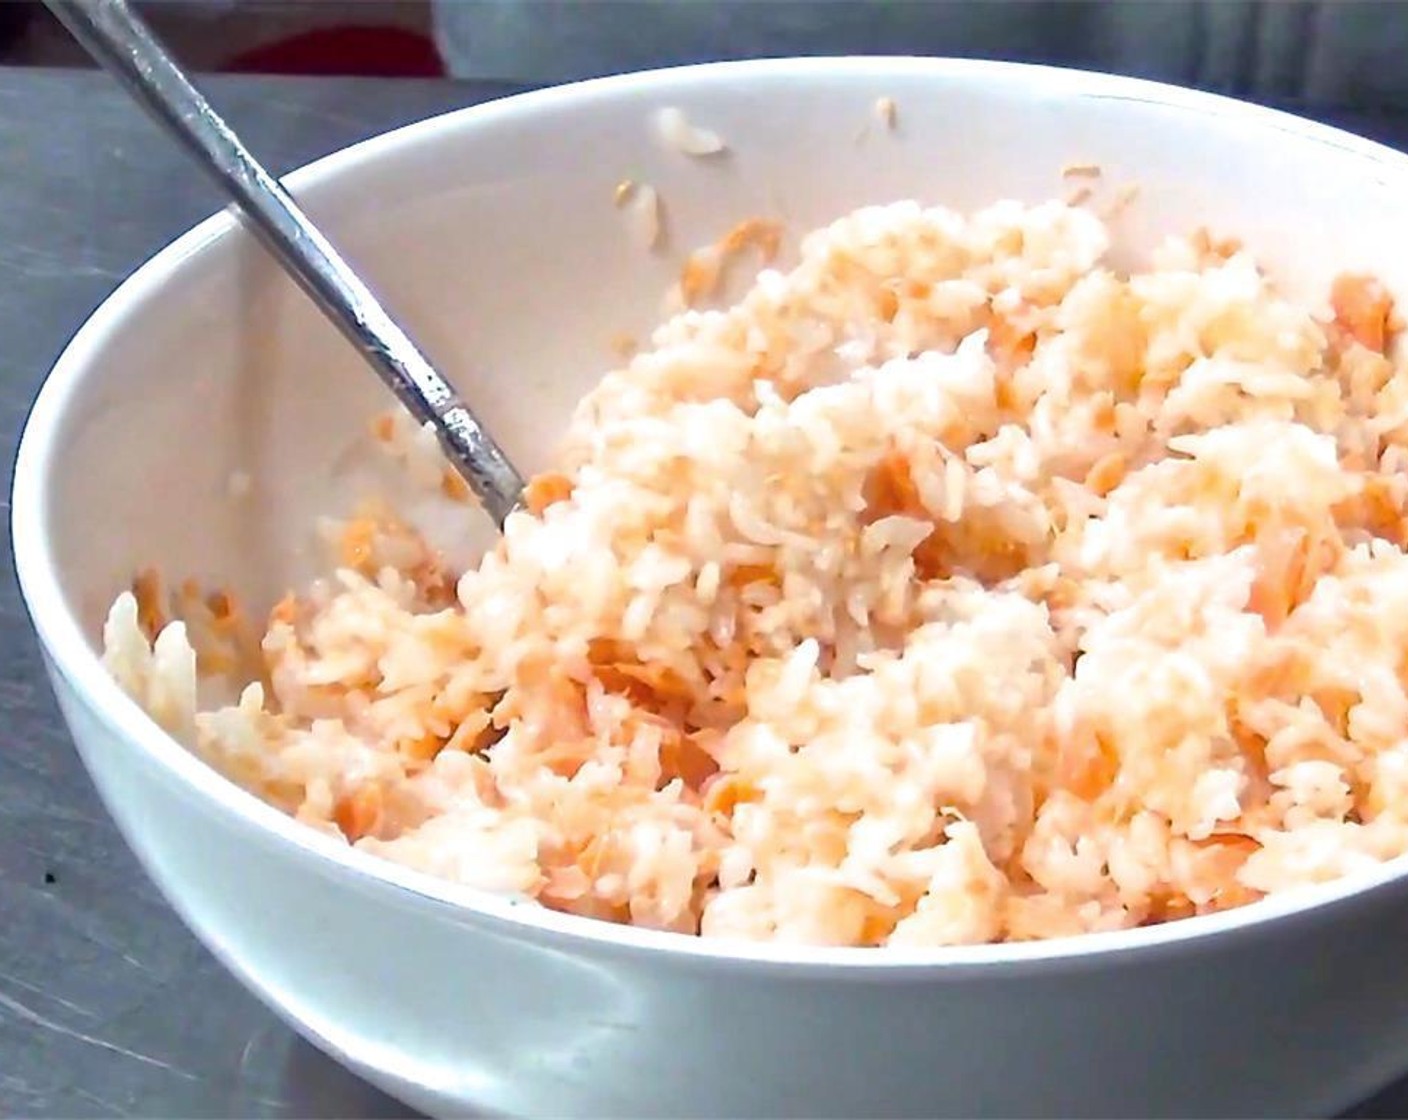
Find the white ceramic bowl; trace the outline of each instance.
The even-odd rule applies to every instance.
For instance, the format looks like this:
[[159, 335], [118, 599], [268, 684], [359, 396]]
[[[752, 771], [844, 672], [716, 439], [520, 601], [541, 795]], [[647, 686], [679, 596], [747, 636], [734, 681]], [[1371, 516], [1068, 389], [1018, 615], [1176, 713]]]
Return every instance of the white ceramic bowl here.
[[[105, 607], [140, 564], [226, 583], [263, 604], [306, 571], [311, 521], [379, 481], [349, 462], [347, 447], [386, 398], [349, 349], [227, 215], [211, 219], [149, 262], [94, 314], [55, 367], [30, 418], [16, 468], [12, 523], [18, 571], [60, 703], [100, 794], [147, 870], [196, 934], [260, 997], [311, 1040], [405, 1102], [435, 1114], [729, 1116], [1328, 1115], [1354, 1102], [1408, 1066], [1408, 867], [1210, 918], [1072, 941], [915, 953], [732, 946], [600, 924], [457, 890], [331, 843], [228, 784], [158, 731], [101, 671], [94, 643]], [[806, 228], [861, 204], [914, 196], [971, 208], [1007, 196], [1037, 201], [1058, 193], [1063, 164], [1092, 161], [1142, 192], [1117, 229], [1131, 253], [1202, 222], [1242, 237], [1293, 287], [1320, 292], [1339, 268], [1367, 268], [1408, 292], [1408, 159], [1371, 143], [1271, 112], [1161, 86], [1087, 74], [973, 62], [843, 59], [732, 64], [635, 75], [537, 93], [434, 119], [344, 151], [290, 177], [291, 185], [477, 404], [524, 468], [536, 468], [572, 403], [607, 365], [610, 335], [650, 323], [679, 259], [643, 255], [611, 201], [623, 175], [653, 181], [666, 201], [673, 245], [702, 244], [745, 215], [777, 213]], [[728, 139], [728, 157], [700, 162], [663, 149], [646, 123], [649, 113], [675, 104]], [[892, 134], [873, 124], [876, 98], [894, 98], [900, 123]], [[254, 492], [231, 498], [231, 472], [250, 472]]]

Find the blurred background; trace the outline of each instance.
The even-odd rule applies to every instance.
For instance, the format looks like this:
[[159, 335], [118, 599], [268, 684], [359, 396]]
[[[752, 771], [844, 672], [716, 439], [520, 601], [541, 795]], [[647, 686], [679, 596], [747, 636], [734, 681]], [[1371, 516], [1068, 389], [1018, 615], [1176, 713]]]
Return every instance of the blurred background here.
[[[644, 67], [723, 58], [791, 54], [902, 53], [989, 57], [1053, 63], [1159, 78], [1295, 108], [1390, 112], [1408, 109], [1408, 3], [1403, 0], [136, 0], [136, 5], [190, 67], [205, 71], [492, 79], [537, 85]], [[85, 61], [36, 0], [0, 0], [0, 64], [78, 67]]]
[[[138, 0], [134, 5], [184, 62], [200, 71], [426, 77], [445, 73], [433, 36], [431, 0]], [[38, 0], [0, 0], [0, 64], [47, 66], [90, 66], [88, 59]]]

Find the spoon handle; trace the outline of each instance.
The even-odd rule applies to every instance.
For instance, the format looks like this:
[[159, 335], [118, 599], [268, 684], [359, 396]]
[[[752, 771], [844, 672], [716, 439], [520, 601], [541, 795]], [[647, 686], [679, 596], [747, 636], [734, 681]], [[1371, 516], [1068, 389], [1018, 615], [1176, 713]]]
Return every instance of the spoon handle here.
[[418, 420], [433, 423], [447, 456], [500, 528], [521, 497], [523, 481], [493, 438], [280, 183], [258, 163], [124, 0], [44, 0], [53, 13], [100, 64], [113, 74], [148, 112], [188, 149], [239, 207], [260, 239], [361, 353], [385, 383]]

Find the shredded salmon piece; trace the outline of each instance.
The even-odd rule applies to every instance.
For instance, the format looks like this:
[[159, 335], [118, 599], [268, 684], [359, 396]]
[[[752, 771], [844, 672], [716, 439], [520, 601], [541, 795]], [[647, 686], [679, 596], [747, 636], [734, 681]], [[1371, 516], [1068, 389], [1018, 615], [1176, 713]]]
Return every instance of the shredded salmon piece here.
[[609, 834], [602, 836], [592, 836], [578, 854], [578, 865], [590, 882], [595, 883], [601, 876], [614, 846], [614, 837]]
[[733, 773], [720, 773], [706, 783], [703, 792], [703, 806], [708, 812], [725, 817], [730, 817], [737, 805], [758, 800], [761, 796], [761, 792], [753, 783]]
[[[930, 515], [924, 507], [912, 476], [909, 461], [902, 453], [892, 450], [883, 457], [871, 475], [866, 488], [867, 518], [872, 521], [888, 516], [901, 515], [923, 520], [929, 519]], [[936, 578], [949, 568], [948, 548], [937, 527], [917, 545], [912, 554], [916, 577], [926, 581]], [[996, 541], [992, 550], [993, 556], [999, 559], [1011, 547], [1008, 542]]]
[[1102, 170], [1099, 165], [1091, 163], [1072, 163], [1065, 166], [1062, 170], [1061, 174], [1063, 178], [1099, 178], [1102, 174]]
[[361, 570], [371, 561], [374, 553], [374, 544], [378, 531], [378, 525], [372, 517], [356, 517], [348, 521], [344, 527], [340, 543], [340, 559], [344, 567]]
[[235, 659], [228, 654], [218, 651], [205, 649], [197, 651], [197, 662], [198, 672], [202, 675], [222, 675], [232, 672], [237, 666]]
[[892, 450], [884, 456], [871, 476], [871, 492], [868, 498], [873, 519], [900, 514], [910, 514], [923, 511], [918, 490], [913, 481], [908, 460], [902, 453]]
[[1343, 274], [1334, 280], [1331, 290], [1331, 304], [1335, 324], [1356, 341], [1371, 351], [1381, 354], [1385, 352], [1393, 334], [1399, 328], [1393, 298], [1379, 280], [1372, 276], [1361, 274]]
[[1201, 258], [1226, 261], [1242, 249], [1242, 243], [1237, 238], [1215, 238], [1206, 227], [1199, 227], [1190, 238], [1191, 245]]
[[491, 738], [490, 734], [492, 723], [490, 713], [486, 710], [473, 713], [462, 720], [444, 744], [442, 750], [459, 751], [472, 753], [487, 745]]
[[1238, 882], [1237, 875], [1249, 857], [1262, 847], [1253, 837], [1236, 833], [1224, 833], [1195, 843], [1200, 879], [1217, 883], [1210, 901], [1198, 908], [1199, 912], [1208, 913], [1239, 907], [1262, 897], [1259, 893]]
[[525, 486], [523, 497], [525, 508], [536, 516], [540, 516], [547, 509], [553, 505], [570, 498], [574, 485], [567, 475], [555, 472], [548, 472], [536, 476]]
[[1238, 863], [1260, 849], [1261, 845], [1252, 837], [1240, 832], [1220, 832], [1205, 840], [1194, 842], [1196, 846], [1206, 853], [1212, 853], [1220, 858], [1229, 858], [1240, 857]]
[[722, 259], [716, 247], [711, 246], [690, 254], [682, 267], [679, 283], [679, 291], [685, 306], [692, 307], [716, 293], [722, 280]]
[[239, 612], [237, 604], [233, 596], [226, 591], [218, 589], [209, 593], [205, 598], [206, 604], [215, 622], [226, 622], [233, 619]]
[[587, 653], [588, 660], [594, 665], [604, 665], [631, 659], [630, 647], [626, 643], [610, 638], [593, 638], [588, 642]]
[[994, 315], [989, 325], [989, 339], [994, 355], [1008, 362], [1020, 363], [1030, 358], [1035, 349], [1036, 337], [1034, 332], [1018, 329], [1005, 315]]
[[553, 867], [546, 870], [540, 898], [560, 904], [575, 902], [590, 892], [592, 883], [585, 872], [578, 866]]
[[434, 759], [447, 744], [442, 737], [432, 734], [427, 734], [418, 738], [401, 740], [397, 745], [398, 753], [410, 760], [417, 762], [428, 762]]
[[[940, 578], [951, 566], [949, 559], [949, 551], [941, 535], [935, 530], [915, 548], [912, 554], [917, 578], [925, 581]], [[1003, 542], [990, 552], [992, 560], [1004, 568], [1012, 567], [1011, 562], [1003, 558], [1013, 550], [1009, 542]]]
[[666, 733], [660, 748], [660, 759], [663, 783], [679, 778], [688, 789], [698, 791], [719, 769], [716, 761], [699, 743], [694, 736], [684, 734], [676, 728]]
[[1058, 576], [1045, 591], [1039, 594], [1039, 598], [1053, 611], [1070, 609], [1079, 600], [1080, 586], [1077, 581], [1065, 576]]
[[[1266, 756], [1266, 738], [1247, 726], [1238, 703], [1234, 701], [1228, 714], [1228, 724], [1231, 735], [1243, 759], [1243, 769], [1247, 782], [1242, 794], [1244, 816], [1264, 806], [1272, 792]], [[1273, 691], [1279, 684], [1278, 676], [1284, 676], [1284, 666], [1272, 666], [1261, 681], [1249, 682], [1251, 689]]]
[[1362, 698], [1358, 691], [1345, 688], [1326, 688], [1317, 689], [1311, 694], [1311, 698], [1320, 709], [1326, 720], [1339, 736], [1347, 734], [1350, 710], [1360, 702]]
[[773, 219], [751, 218], [737, 223], [719, 242], [718, 248], [725, 257], [734, 257], [751, 245], [758, 249], [760, 259], [766, 264], [775, 260], [779, 252], [783, 230], [781, 224]]
[[1091, 467], [1085, 479], [1085, 486], [1100, 497], [1105, 497], [1122, 482], [1127, 472], [1128, 466], [1126, 458], [1123, 453], [1116, 451], [1103, 456]]
[[899, 921], [899, 913], [894, 909], [880, 909], [871, 904], [863, 921], [858, 939], [859, 943], [866, 946], [875, 946], [883, 944], [884, 940], [892, 934]]
[[[1358, 527], [1401, 546], [1408, 539], [1404, 535], [1404, 516], [1390, 480], [1376, 474], [1369, 474], [1364, 479], [1361, 493], [1335, 507], [1335, 512], [1339, 524]], [[1355, 467], [1346, 463], [1346, 469], [1365, 470], [1363, 466]]]
[[444, 607], [456, 603], [456, 578], [445, 566], [442, 557], [435, 553], [427, 552], [419, 562], [409, 569], [407, 573], [427, 603], [436, 608]]
[[746, 691], [744, 685], [750, 655], [742, 642], [734, 642], [721, 648], [710, 638], [706, 638], [700, 651], [701, 666], [709, 682], [708, 695], [734, 713], [733, 719], [742, 718], [742, 713], [746, 706]]
[[685, 307], [692, 307], [719, 292], [727, 266], [750, 246], [757, 247], [760, 261], [765, 265], [771, 263], [779, 253], [783, 229], [781, 223], [770, 219], [750, 218], [738, 223], [716, 242], [690, 253], [682, 267], [679, 282], [679, 293]]
[[691, 686], [670, 667], [652, 663], [644, 663], [623, 643], [609, 639], [595, 639], [588, 643], [588, 659], [598, 680], [606, 691], [626, 696], [635, 705], [657, 713], [669, 705], [690, 702], [694, 694]]
[[[1265, 896], [1261, 892], [1248, 887], [1235, 879], [1215, 888], [1210, 902], [1200, 909], [1204, 913], [1215, 913], [1238, 908], [1260, 900]], [[1246, 862], [1243, 858], [1238, 865]]]
[[994, 399], [997, 408], [1004, 413], [1012, 413], [1018, 411], [1019, 401], [1015, 385], [1012, 379], [1011, 370], [1004, 373], [1000, 372], [996, 379]]
[[1262, 567], [1253, 583], [1248, 603], [1248, 610], [1261, 616], [1266, 621], [1268, 628], [1278, 626], [1290, 614], [1291, 600], [1289, 570], [1294, 561], [1284, 557], [1279, 557]]
[[614, 662], [596, 667], [595, 675], [606, 691], [627, 696], [633, 703], [658, 710], [669, 704], [689, 700], [692, 696], [692, 689], [670, 669], [661, 666], [641, 664], [637, 662]]
[[297, 597], [292, 593], [287, 593], [272, 608], [270, 614], [270, 625], [279, 624], [292, 625], [297, 619], [299, 606]]
[[1111, 787], [1120, 769], [1120, 759], [1117, 751], [1104, 735], [1097, 733], [1088, 745], [1089, 749], [1079, 754], [1063, 752], [1058, 762], [1057, 784], [1084, 801], [1093, 802]]
[[778, 584], [780, 579], [776, 568], [770, 565], [738, 565], [729, 571], [725, 578], [727, 585], [734, 588], [739, 589], [753, 583], [767, 583]]
[[1192, 917], [1197, 914], [1197, 908], [1184, 893], [1165, 889], [1151, 899], [1147, 921], [1151, 924], [1160, 924]]
[[1307, 598], [1319, 577], [1333, 565], [1336, 550], [1333, 542], [1326, 540], [1313, 541], [1303, 530], [1292, 530], [1258, 542], [1258, 573], [1253, 582], [1247, 609], [1264, 617], [1269, 629], [1278, 626], [1288, 617], [1292, 610]]
[[464, 478], [451, 468], [445, 468], [442, 473], [441, 482], [441, 490], [444, 495], [452, 500], [462, 502], [468, 501], [471, 496], [471, 491]]
[[393, 440], [395, 428], [394, 416], [387, 411], [374, 417], [371, 423], [371, 430], [374, 437], [385, 444]]
[[899, 297], [892, 288], [886, 287], [880, 289], [876, 297], [876, 307], [877, 315], [885, 322], [893, 322], [898, 313], [899, 307]]
[[338, 799], [333, 812], [333, 821], [349, 841], [353, 842], [374, 834], [383, 820], [384, 812], [384, 797], [381, 787], [374, 783], [366, 783]]
[[163, 592], [160, 574], [153, 568], [146, 568], [137, 574], [132, 583], [132, 591], [138, 607], [138, 621], [139, 625], [148, 638], [152, 639], [163, 630], [170, 620], [163, 603]]
[[1098, 430], [1104, 432], [1112, 432], [1116, 429], [1118, 421], [1118, 414], [1116, 402], [1112, 393], [1106, 392], [1098, 395], [1095, 401], [1091, 418], [1093, 426]]

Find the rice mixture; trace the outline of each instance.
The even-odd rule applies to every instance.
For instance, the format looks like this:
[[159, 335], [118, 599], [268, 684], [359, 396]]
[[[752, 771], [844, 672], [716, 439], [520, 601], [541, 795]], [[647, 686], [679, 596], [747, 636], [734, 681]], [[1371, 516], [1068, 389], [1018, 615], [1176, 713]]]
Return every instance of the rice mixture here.
[[[1201, 234], [1163, 246], [1147, 271], [1125, 277], [1103, 264], [1109, 234], [1097, 216], [1062, 204], [999, 204], [972, 216], [902, 203], [861, 210], [806, 238], [795, 269], [763, 271], [733, 307], [677, 314], [581, 404], [554, 473], [537, 478], [497, 548], [467, 573], [450, 572], [412, 530], [380, 510], [342, 524], [335, 573], [275, 607], [237, 705], [197, 712], [196, 671], [238, 673], [240, 612], [225, 595], [159, 594], [148, 576], [114, 605], [105, 636], [110, 669], [159, 721], [227, 775], [308, 824], [411, 868], [591, 917], [713, 937], [859, 946], [931, 946], [1058, 937], [1213, 912], [1368, 867], [1408, 851], [1408, 371], [1392, 355], [1397, 322], [1389, 296], [1369, 277], [1341, 277], [1322, 309], [1289, 303], [1244, 252]], [[404, 432], [388, 417], [381, 434], [404, 453]]]

